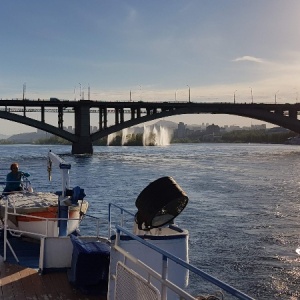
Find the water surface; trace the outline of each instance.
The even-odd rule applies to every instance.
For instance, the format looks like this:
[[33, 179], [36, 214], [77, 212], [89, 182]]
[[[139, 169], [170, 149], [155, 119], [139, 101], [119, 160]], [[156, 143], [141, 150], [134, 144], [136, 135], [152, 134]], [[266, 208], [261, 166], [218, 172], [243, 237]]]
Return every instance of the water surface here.
[[[30, 173], [33, 186], [40, 191], [53, 191], [60, 190], [60, 176], [58, 170], [53, 170], [53, 181], [48, 181], [46, 157], [50, 149], [72, 164], [71, 175], [71, 186], [78, 185], [85, 189], [90, 205], [89, 213], [107, 219], [107, 206], [109, 202], [122, 205], [135, 213], [135, 201], [140, 192], [151, 182], [163, 176], [172, 176], [189, 196], [189, 205], [176, 220], [177, 224], [189, 230], [190, 234], [190, 259], [191, 263], [214, 276], [221, 279], [257, 299], [299, 299], [300, 257], [296, 252], [300, 242], [299, 236], [300, 146], [241, 144], [181, 144], [161, 147], [94, 147], [94, 156], [71, 156], [69, 146], [0, 145], [0, 169], [4, 177], [12, 161], [18, 161], [21, 169]], [[190, 288], [195, 296], [203, 291], [200, 284], [190, 277]], [[82, 233], [88, 233], [93, 229], [91, 225], [83, 224]]]

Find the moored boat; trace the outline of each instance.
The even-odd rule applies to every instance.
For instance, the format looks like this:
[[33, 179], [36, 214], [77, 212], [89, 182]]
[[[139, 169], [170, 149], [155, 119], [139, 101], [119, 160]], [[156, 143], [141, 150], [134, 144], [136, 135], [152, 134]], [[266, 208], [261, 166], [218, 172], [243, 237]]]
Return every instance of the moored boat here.
[[34, 192], [27, 178], [22, 182], [23, 190], [21, 191], [10, 193], [2, 197], [0, 201], [0, 217], [4, 220], [6, 212], [8, 214], [7, 221], [7, 225], [11, 234], [19, 235], [20, 234], [33, 238], [38, 239], [44, 236], [51, 237], [62, 235], [69, 235], [77, 230], [82, 219], [87, 212], [88, 208], [88, 202], [83, 199], [85, 195], [83, 190], [78, 187], [71, 189], [69, 187], [69, 171], [71, 167], [56, 155], [50, 151], [48, 155], [48, 165], [49, 179], [51, 179], [51, 175], [52, 164], [56, 164], [61, 170], [63, 191], [58, 193], [48, 192]]
[[[8, 215], [8, 226], [12, 234], [17, 234], [17, 230], [19, 230], [25, 235], [34, 238], [39, 238], [42, 236], [59, 236], [58, 224], [59, 212], [58, 196], [54, 193], [32, 192], [23, 192], [21, 193], [15, 193], [1, 199], [0, 204], [0, 212], [1, 218], [4, 218], [6, 206], [9, 213], [13, 212], [17, 215]], [[67, 235], [72, 233], [78, 229], [80, 221], [87, 211], [88, 207], [88, 202], [84, 200], [78, 200], [78, 205], [74, 206], [68, 206], [68, 214]]]

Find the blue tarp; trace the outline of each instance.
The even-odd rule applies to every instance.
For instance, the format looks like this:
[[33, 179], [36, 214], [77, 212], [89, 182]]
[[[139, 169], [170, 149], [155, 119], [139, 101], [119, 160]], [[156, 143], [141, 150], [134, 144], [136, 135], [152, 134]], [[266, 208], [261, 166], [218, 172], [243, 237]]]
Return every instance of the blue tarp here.
[[84, 242], [79, 238], [75, 236], [71, 235], [71, 239], [73, 246], [72, 260], [71, 265], [71, 269], [68, 273], [69, 281], [73, 284], [83, 292], [87, 294], [104, 294], [107, 292], [108, 282], [109, 267], [110, 257], [110, 246], [105, 243], [99, 241], [91, 242]]

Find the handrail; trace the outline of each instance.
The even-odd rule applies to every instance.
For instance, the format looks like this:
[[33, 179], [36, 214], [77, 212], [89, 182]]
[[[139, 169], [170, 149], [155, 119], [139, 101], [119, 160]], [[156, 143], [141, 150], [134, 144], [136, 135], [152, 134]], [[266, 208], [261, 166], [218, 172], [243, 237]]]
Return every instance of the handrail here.
[[12, 183], [16, 183], [21, 181], [0, 181], [0, 184]]
[[134, 217], [134, 214], [131, 212], [116, 204], [110, 203], [109, 202], [108, 209], [108, 237], [111, 237], [112, 233], [111, 235], [112, 228], [111, 211], [112, 207], [114, 207], [120, 209], [121, 213], [121, 220], [120, 225], [123, 226], [124, 226], [124, 220], [123, 215], [124, 217], [124, 212], [125, 212], [130, 215]]
[[144, 263], [140, 260], [136, 258], [127, 251], [126, 251], [118, 245], [114, 245], [114, 249], [118, 251], [121, 254], [132, 262], [148, 272], [150, 276], [151, 276], [158, 280], [160, 283], [169, 288], [176, 293], [181, 296], [185, 298], [182, 299], [189, 300], [195, 300], [195, 297], [192, 296], [187, 292], [183, 290], [179, 287], [177, 286], [167, 279], [162, 277], [160, 274]]
[[[71, 221], [81, 220], [81, 218], [48, 218], [30, 215], [21, 214], [14, 212], [9, 212], [8, 209], [8, 201], [6, 201], [5, 207], [4, 228], [4, 256], [3, 254], [4, 261], [6, 261], [7, 253], [7, 245], [8, 245], [16, 261], [19, 263], [19, 261], [10, 243], [7, 238], [7, 231], [12, 231], [16, 233], [21, 233], [34, 235], [43, 238], [48, 236], [48, 222], [51, 221], [60, 221], [64, 220]], [[19, 229], [9, 228], [8, 223], [8, 215], [19, 216], [21, 216], [29, 218], [39, 219], [43, 221], [47, 221], [45, 223], [45, 234], [33, 232], [24, 231]]]
[[6, 181], [0, 181], [0, 185], [6, 185], [8, 183], [19, 183], [22, 189], [23, 190], [17, 191], [8, 192], [5, 194], [11, 194], [16, 193], [27, 192], [31, 186], [31, 182], [26, 176], [22, 175], [20, 180], [13, 181], [9, 181], [5, 180]]
[[[75, 220], [81, 220], [81, 218], [49, 218], [37, 216], [32, 215], [28, 215], [15, 213], [8, 212], [9, 215], [21, 216], [25, 217], [38, 219], [45, 220], [53, 221], [68, 220], [74, 221]], [[14, 230], [13, 228], [12, 230]]]
[[[163, 265], [167, 265], [167, 260], [169, 259], [182, 266], [188, 270], [208, 281], [241, 300], [254, 300], [254, 299], [242, 292], [203, 271], [179, 258], [164, 250], [146, 241], [140, 237], [130, 232], [123, 227], [123, 216], [124, 212], [134, 217], [134, 214], [120, 206], [116, 204], [109, 203], [109, 214], [108, 218], [109, 222], [109, 238], [111, 235], [111, 211], [112, 207], [120, 209], [122, 217], [120, 224], [115, 226], [117, 232], [116, 236], [116, 240], [115, 249], [121, 253], [126, 257], [132, 261], [140, 265], [145, 265], [139, 260], [133, 257], [128, 252], [124, 250], [118, 245], [120, 240], [120, 232], [161, 254], [162, 256]], [[172, 283], [158, 274], [150, 268], [146, 266], [146, 269], [155, 277], [159, 276], [159, 280], [163, 283], [162, 284], [172, 288], [174, 290]], [[176, 289], [181, 290], [180, 288], [176, 287]]]
[[125, 229], [118, 225], [116, 225], [117, 233], [116, 241], [117, 245], [120, 240], [120, 231], [124, 234], [159, 253], [162, 255], [162, 260], [169, 259], [182, 266], [192, 272], [224, 290], [239, 299], [246, 300], [255, 300], [251, 297], [238, 290], [218, 279], [212, 276], [192, 265], [179, 258], [164, 250], [146, 241]]

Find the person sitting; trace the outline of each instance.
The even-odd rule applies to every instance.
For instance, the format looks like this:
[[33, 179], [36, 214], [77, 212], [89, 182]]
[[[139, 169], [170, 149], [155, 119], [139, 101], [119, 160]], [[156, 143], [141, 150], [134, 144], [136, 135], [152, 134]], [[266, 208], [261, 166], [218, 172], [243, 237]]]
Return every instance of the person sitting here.
[[28, 177], [31, 175], [29, 173], [25, 173], [21, 171], [19, 171], [19, 167], [17, 163], [12, 163], [10, 167], [11, 171], [11, 172], [7, 174], [6, 179], [6, 185], [3, 191], [2, 195], [7, 195], [10, 193], [12, 193], [18, 191], [22, 191], [22, 184], [21, 184], [23, 176]]

